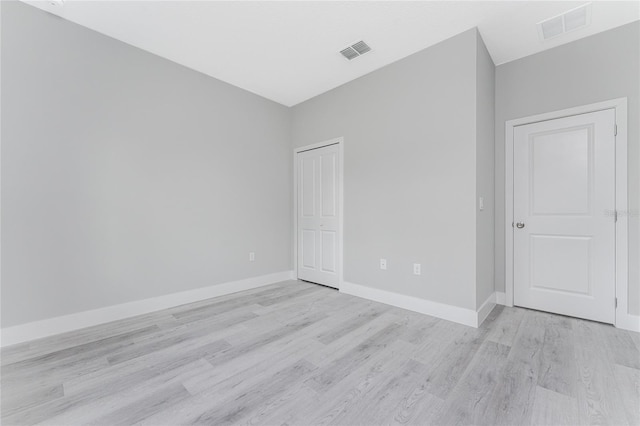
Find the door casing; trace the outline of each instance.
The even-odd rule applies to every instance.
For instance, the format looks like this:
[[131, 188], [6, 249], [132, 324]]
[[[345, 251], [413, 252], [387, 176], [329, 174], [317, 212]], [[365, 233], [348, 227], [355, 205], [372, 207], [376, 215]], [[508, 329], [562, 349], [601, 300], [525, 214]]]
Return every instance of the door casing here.
[[618, 213], [615, 232], [616, 244], [616, 281], [615, 286], [617, 304], [615, 310], [615, 326], [634, 330], [637, 326], [628, 313], [628, 214], [627, 153], [627, 98], [619, 98], [602, 102], [506, 121], [505, 126], [505, 294], [505, 306], [513, 306], [514, 296], [514, 230], [513, 226], [514, 218], [514, 199], [513, 195], [514, 183], [514, 127], [523, 125], [609, 109], [614, 109], [617, 132], [615, 142], [615, 178], [616, 182], [615, 195], [615, 208]]
[[338, 198], [339, 202], [338, 211], [338, 248], [337, 263], [338, 279], [338, 290], [340, 290], [344, 281], [343, 270], [343, 263], [344, 221], [344, 187], [343, 183], [344, 179], [344, 137], [340, 137], [333, 139], [300, 147], [293, 149], [293, 233], [293, 259], [294, 277], [298, 280], [298, 175], [299, 171], [298, 168], [297, 153], [320, 148], [332, 145], [338, 145], [338, 162], [339, 178], [337, 183], [339, 193]]

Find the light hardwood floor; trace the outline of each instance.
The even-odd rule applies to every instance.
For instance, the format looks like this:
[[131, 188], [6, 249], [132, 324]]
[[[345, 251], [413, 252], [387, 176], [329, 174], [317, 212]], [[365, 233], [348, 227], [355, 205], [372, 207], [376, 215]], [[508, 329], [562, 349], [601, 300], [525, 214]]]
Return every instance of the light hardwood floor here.
[[517, 308], [496, 307], [482, 327], [476, 329], [345, 295], [317, 285], [290, 281], [6, 348], [1, 352], [2, 424], [42, 424], [64, 425], [195, 424], [309, 425], [446, 424], [526, 425], [587, 424], [640, 425], [640, 335], [606, 325]]

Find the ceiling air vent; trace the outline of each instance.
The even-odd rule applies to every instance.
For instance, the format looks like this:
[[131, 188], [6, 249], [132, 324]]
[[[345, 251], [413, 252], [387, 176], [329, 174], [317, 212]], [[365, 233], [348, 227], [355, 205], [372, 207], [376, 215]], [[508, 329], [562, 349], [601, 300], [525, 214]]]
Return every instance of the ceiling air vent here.
[[591, 3], [589, 3], [570, 10], [564, 13], [542, 21], [537, 24], [538, 32], [540, 39], [543, 41], [553, 38], [557, 36], [589, 25], [591, 21]]
[[350, 46], [355, 50], [361, 55], [370, 51], [371, 49], [364, 41], [360, 41]]
[[346, 59], [351, 60], [368, 52], [371, 51], [371, 47], [367, 45], [364, 41], [359, 41], [347, 47], [340, 51], [340, 52]]
[[348, 47], [340, 51], [340, 52], [343, 56], [349, 60], [351, 60], [361, 55], [357, 51], [351, 47]]

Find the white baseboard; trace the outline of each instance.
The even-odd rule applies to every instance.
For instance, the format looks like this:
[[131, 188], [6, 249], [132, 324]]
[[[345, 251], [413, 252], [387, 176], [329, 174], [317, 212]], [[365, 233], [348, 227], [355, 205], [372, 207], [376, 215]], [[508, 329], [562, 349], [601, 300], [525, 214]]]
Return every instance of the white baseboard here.
[[348, 282], [343, 282], [340, 288], [340, 292], [370, 300], [409, 310], [477, 328], [482, 321], [479, 321], [481, 315], [485, 315], [482, 320], [490, 313], [494, 306], [495, 295], [493, 293], [478, 311], [432, 301], [415, 297], [378, 289]]
[[640, 332], [640, 316], [627, 313], [616, 314], [616, 322], [615, 327], [622, 329], [636, 332]]
[[0, 343], [2, 347], [84, 328], [148, 313], [198, 301], [251, 289], [295, 278], [292, 270], [276, 273], [205, 287], [117, 305], [72, 314], [28, 323], [2, 329]]
[[[618, 328], [631, 331], [640, 332], [640, 316], [622, 312], [616, 314], [616, 328]], [[506, 305], [506, 294], [503, 292], [495, 292], [496, 300], [496, 304], [502, 305]]]
[[478, 309], [477, 314], [477, 326], [480, 326], [488, 316], [495, 307], [496, 305], [497, 293], [495, 292], [488, 297]]

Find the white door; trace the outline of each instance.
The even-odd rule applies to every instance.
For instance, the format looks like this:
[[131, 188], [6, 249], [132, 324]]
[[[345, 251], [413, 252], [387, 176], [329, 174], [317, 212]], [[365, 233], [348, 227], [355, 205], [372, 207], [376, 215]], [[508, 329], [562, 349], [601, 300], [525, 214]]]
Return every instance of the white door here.
[[612, 109], [520, 126], [514, 128], [514, 305], [609, 323], [615, 322], [615, 219], [612, 213], [615, 209], [615, 111]]
[[297, 153], [298, 171], [297, 218], [297, 250], [298, 278], [304, 280], [338, 288], [339, 282], [339, 264], [341, 257], [339, 250], [339, 217], [340, 187], [339, 146], [336, 144]]

